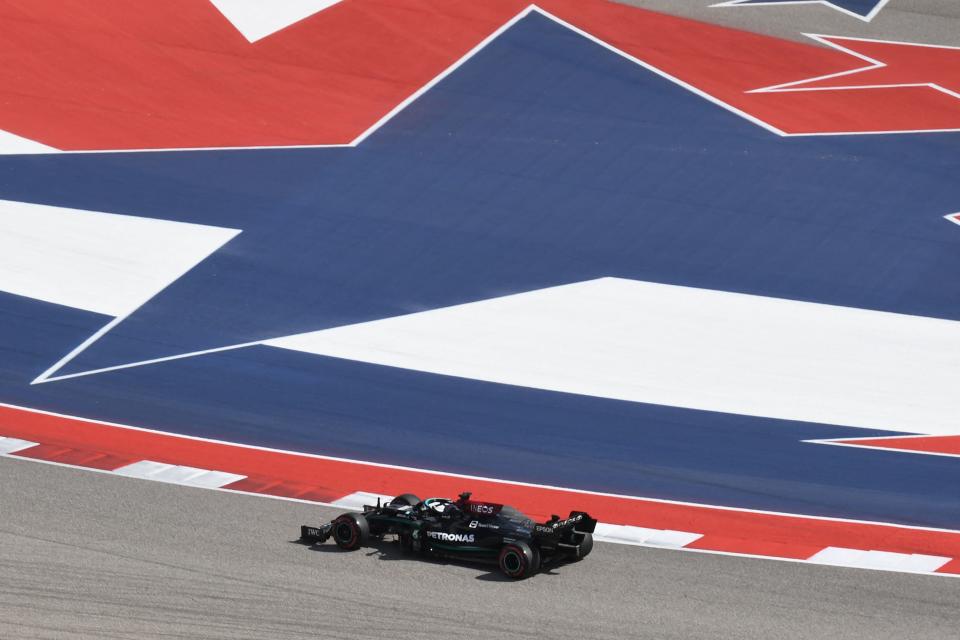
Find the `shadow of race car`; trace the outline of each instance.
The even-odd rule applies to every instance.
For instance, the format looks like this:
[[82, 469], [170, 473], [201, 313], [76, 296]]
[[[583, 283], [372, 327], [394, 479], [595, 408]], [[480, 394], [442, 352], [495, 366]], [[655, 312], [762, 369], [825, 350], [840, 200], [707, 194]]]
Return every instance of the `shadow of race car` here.
[[332, 539], [343, 550], [357, 550], [371, 539], [394, 535], [398, 537], [403, 549], [413, 554], [429, 554], [445, 557], [497, 563], [501, 571], [510, 578], [522, 579], [549, 565], [581, 560], [591, 552], [596, 521], [585, 512], [573, 511], [564, 520], [555, 514], [548, 522], [537, 523], [515, 508], [505, 505], [471, 500], [471, 494], [465, 491], [457, 499], [431, 498], [423, 500], [412, 494], [402, 494], [384, 504], [364, 505], [362, 512], [346, 513], [321, 526], [301, 525], [301, 541], [316, 544]]

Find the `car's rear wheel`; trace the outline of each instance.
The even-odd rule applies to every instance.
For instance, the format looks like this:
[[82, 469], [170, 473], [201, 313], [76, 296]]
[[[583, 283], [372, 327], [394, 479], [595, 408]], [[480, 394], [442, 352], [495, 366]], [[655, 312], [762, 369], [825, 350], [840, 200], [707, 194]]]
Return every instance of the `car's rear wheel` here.
[[421, 502], [419, 498], [413, 494], [407, 493], [396, 497], [389, 503], [392, 505], [402, 505], [415, 506]]
[[534, 545], [530, 547], [533, 555], [533, 560], [530, 567], [529, 572], [530, 574], [535, 573], [540, 570], [542, 563], [542, 556], [539, 547]]
[[345, 550], [354, 550], [366, 543], [370, 535], [369, 524], [363, 514], [349, 513], [340, 516], [333, 521], [332, 535], [337, 546]]
[[583, 537], [579, 545], [579, 553], [576, 559], [579, 560], [584, 558], [592, 552], [593, 544], [593, 538], [591, 533], [582, 533]]
[[539, 557], [529, 545], [522, 541], [508, 543], [502, 547], [498, 557], [498, 564], [502, 572], [509, 577], [515, 579], [522, 579], [535, 572], [539, 564]]

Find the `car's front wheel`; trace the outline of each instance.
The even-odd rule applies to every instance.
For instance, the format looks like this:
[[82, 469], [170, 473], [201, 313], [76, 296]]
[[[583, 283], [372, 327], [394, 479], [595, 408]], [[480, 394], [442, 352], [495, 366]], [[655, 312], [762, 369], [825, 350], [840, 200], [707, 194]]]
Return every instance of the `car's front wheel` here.
[[506, 544], [502, 547], [498, 557], [498, 563], [502, 572], [509, 577], [515, 579], [522, 579], [527, 577], [537, 570], [539, 563], [538, 554], [526, 543], [521, 541]]
[[369, 537], [369, 524], [363, 514], [353, 513], [348, 513], [340, 516], [333, 521], [332, 535], [337, 546], [345, 550], [354, 550], [366, 543]]

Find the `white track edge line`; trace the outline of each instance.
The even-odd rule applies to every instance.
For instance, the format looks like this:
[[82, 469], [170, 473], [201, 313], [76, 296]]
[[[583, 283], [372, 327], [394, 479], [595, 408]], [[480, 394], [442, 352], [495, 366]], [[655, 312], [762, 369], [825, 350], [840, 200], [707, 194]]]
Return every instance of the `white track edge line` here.
[[57, 417], [171, 437], [259, 451], [341, 462], [463, 479], [515, 486], [520, 486], [587, 495], [703, 508], [724, 511], [761, 514], [802, 519], [881, 526], [902, 529], [958, 534], [960, 530], [835, 517], [811, 515], [689, 502], [561, 487], [549, 485], [508, 480], [396, 465], [323, 455], [298, 452], [217, 440], [195, 436], [183, 435], [151, 429], [73, 416], [0, 402], [0, 407], [16, 409]]

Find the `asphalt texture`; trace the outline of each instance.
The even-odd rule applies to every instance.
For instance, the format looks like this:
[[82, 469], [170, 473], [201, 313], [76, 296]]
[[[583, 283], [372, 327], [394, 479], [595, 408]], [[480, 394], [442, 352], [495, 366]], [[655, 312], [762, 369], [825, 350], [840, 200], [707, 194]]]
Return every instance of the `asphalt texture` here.
[[[601, 544], [586, 561], [518, 582], [508, 581], [489, 566], [409, 559], [394, 542], [354, 553], [339, 552], [332, 544], [312, 548], [295, 543], [299, 524], [325, 521], [338, 512], [306, 504], [162, 484], [0, 457], [0, 639], [167, 638], [243, 639], [344, 638], [677, 638], [833, 638], [957, 638], [960, 625], [960, 580]], [[955, 0], [893, 0], [870, 24], [819, 5], [787, 5], [780, 7], [710, 8], [718, 0], [621, 0], [649, 9], [805, 42], [807, 32], [960, 46], [960, 3]]]
[[955, 0], [891, 0], [872, 21], [866, 22], [842, 13], [824, 4], [784, 4], [780, 6], [763, 5], [728, 7], [713, 7], [722, 0], [615, 0], [622, 3], [646, 9], [745, 30], [808, 43], [821, 46], [803, 34], [808, 33], [890, 40], [952, 46], [960, 46], [960, 3]]
[[302, 638], [607, 638], [710, 639], [733, 638], [956, 638], [960, 615], [960, 580], [808, 565], [597, 543], [589, 559], [517, 582], [505, 579], [491, 566], [409, 558], [394, 541], [356, 552], [341, 552], [331, 543], [313, 548], [296, 543], [300, 524], [324, 521], [338, 512], [308, 504], [163, 484], [9, 458], [0, 458], [0, 639], [119, 638], [297, 639]]

